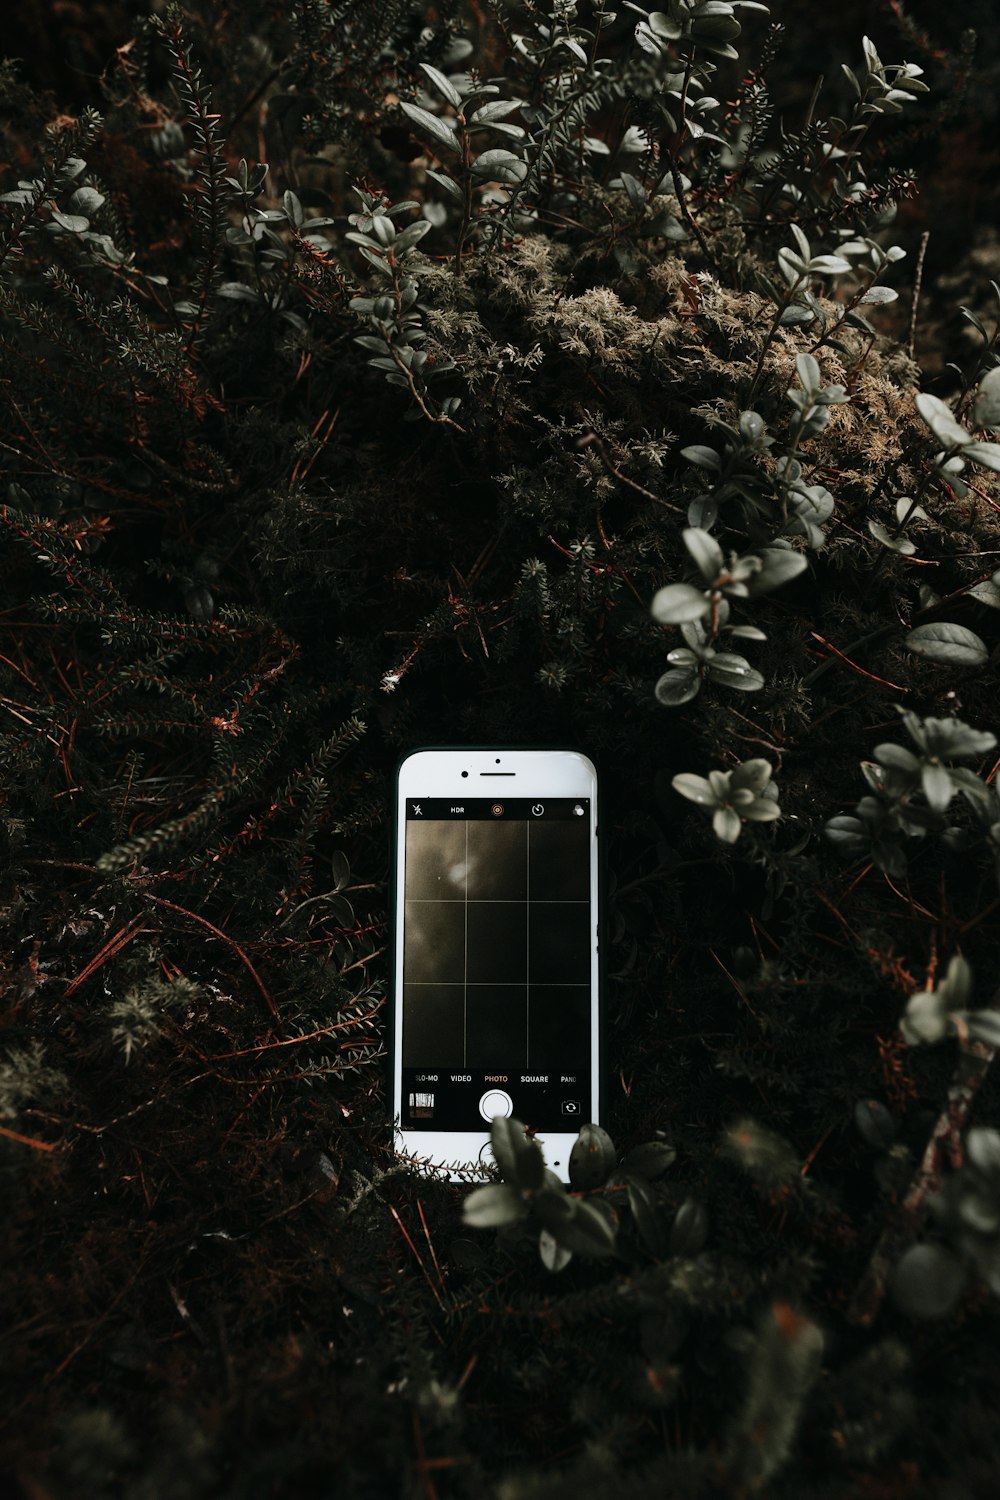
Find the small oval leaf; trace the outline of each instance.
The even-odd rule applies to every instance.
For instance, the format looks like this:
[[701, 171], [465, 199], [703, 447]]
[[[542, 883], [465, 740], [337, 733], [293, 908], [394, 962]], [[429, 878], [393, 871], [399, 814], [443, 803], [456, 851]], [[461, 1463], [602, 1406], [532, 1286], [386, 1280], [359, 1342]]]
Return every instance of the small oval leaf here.
[[674, 1163], [677, 1153], [673, 1146], [661, 1141], [651, 1141], [640, 1144], [628, 1152], [622, 1164], [623, 1172], [649, 1179], [657, 1177]]
[[868, 1145], [876, 1150], [886, 1150], [892, 1145], [896, 1132], [895, 1121], [886, 1106], [876, 1099], [859, 1100], [854, 1108], [854, 1123], [859, 1133]]
[[890, 1285], [893, 1298], [899, 1307], [911, 1316], [924, 1319], [934, 1319], [946, 1316], [957, 1304], [965, 1287], [966, 1273], [962, 1264], [946, 1246], [935, 1244], [917, 1244], [906, 1251], [894, 1270]]
[[569, 1161], [570, 1184], [577, 1190], [587, 1190], [603, 1185], [616, 1165], [617, 1155], [611, 1138], [605, 1130], [595, 1124], [589, 1123], [582, 1126], [571, 1150]]
[[661, 624], [671, 624], [703, 618], [710, 612], [711, 606], [710, 601], [703, 592], [687, 584], [680, 583], [666, 586], [657, 592], [650, 607], [654, 618]]
[[979, 636], [965, 627], [953, 623], [939, 622], [917, 627], [908, 634], [904, 643], [909, 650], [932, 660], [953, 666], [976, 667], [985, 665], [988, 660], [987, 648]]
[[540, 1188], [544, 1180], [545, 1166], [541, 1149], [533, 1139], [527, 1136], [524, 1124], [514, 1118], [495, 1116], [491, 1125], [491, 1145], [494, 1157], [505, 1179], [519, 1189], [534, 1191]]
[[706, 1209], [697, 1199], [689, 1198], [682, 1204], [677, 1213], [670, 1233], [669, 1244], [670, 1255], [692, 1258], [699, 1254], [705, 1243], [708, 1233], [708, 1217]]
[[550, 1272], [560, 1272], [572, 1260], [573, 1254], [572, 1250], [560, 1244], [548, 1229], [542, 1229], [539, 1238], [539, 1254], [543, 1264]]
[[500, 1227], [515, 1223], [526, 1215], [527, 1207], [520, 1194], [507, 1184], [492, 1184], [473, 1190], [466, 1200], [463, 1209], [463, 1220], [466, 1225], [476, 1228]]

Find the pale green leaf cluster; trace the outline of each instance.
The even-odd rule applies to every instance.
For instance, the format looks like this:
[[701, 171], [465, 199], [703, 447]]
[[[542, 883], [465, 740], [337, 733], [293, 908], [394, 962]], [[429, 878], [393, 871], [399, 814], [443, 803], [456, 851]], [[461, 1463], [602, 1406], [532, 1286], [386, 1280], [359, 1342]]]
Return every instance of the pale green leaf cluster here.
[[671, 784], [678, 793], [711, 813], [714, 834], [723, 842], [733, 844], [739, 838], [745, 822], [772, 822], [781, 817], [777, 789], [772, 780], [773, 769], [770, 763], [762, 758], [756, 758], [741, 763], [729, 771], [711, 770], [707, 778], [691, 773], [682, 773], [674, 776]]

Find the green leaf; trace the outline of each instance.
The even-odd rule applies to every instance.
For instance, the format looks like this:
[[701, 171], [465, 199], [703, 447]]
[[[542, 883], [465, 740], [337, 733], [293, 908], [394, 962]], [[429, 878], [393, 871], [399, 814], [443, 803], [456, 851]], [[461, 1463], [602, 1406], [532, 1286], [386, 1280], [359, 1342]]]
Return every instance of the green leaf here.
[[928, 755], [949, 759], [984, 755], [994, 748], [997, 742], [991, 731], [978, 731], [955, 717], [943, 718], [927, 717], [923, 721], [908, 711], [902, 711], [901, 715], [904, 725], [914, 740]]
[[701, 679], [696, 672], [675, 669], [663, 674], [656, 683], [654, 693], [657, 700], [662, 704], [670, 707], [679, 706], [697, 696], [701, 687]]
[[648, 16], [646, 24], [651, 32], [656, 36], [672, 42], [680, 39], [683, 33], [681, 22], [672, 18], [670, 14], [660, 11], [653, 11]]
[[540, 1223], [561, 1241], [563, 1231], [573, 1215], [575, 1200], [569, 1197], [564, 1186], [554, 1175], [547, 1172], [544, 1187], [532, 1198], [532, 1208]]
[[846, 855], [862, 855], [868, 852], [870, 844], [869, 836], [861, 820], [851, 815], [841, 815], [828, 820], [824, 829], [825, 836]]
[[975, 599], [979, 602], [994, 608], [1000, 608], [1000, 588], [993, 580], [984, 580], [968, 590], [968, 596]]
[[886, 1106], [877, 1100], [867, 1099], [856, 1102], [853, 1114], [855, 1126], [867, 1144], [875, 1150], [888, 1150], [896, 1136], [896, 1123]]
[[647, 201], [646, 191], [642, 184], [632, 175], [623, 171], [620, 175], [620, 183], [627, 196], [632, 207], [638, 212], [642, 211]]
[[515, 109], [520, 106], [520, 101], [512, 100], [491, 100], [483, 105], [476, 107], [468, 124], [482, 125], [491, 124], [504, 118]]
[[[386, 263], [386, 257], [366, 244], [360, 244], [360, 253], [365, 259], [384, 275], [391, 275], [390, 270]], [[344, 238], [350, 239], [352, 237], [349, 232]]]
[[739, 803], [738, 810], [741, 817], [745, 820], [753, 822], [761, 822], [776, 821], [782, 816], [780, 808], [776, 800], [772, 797], [762, 797], [754, 800], [748, 804]]
[[667, 586], [659, 590], [652, 601], [651, 610], [654, 618], [661, 624], [673, 624], [702, 618], [710, 612], [711, 606], [710, 601], [703, 592], [687, 584], [681, 583]]
[[258, 303], [260, 299], [257, 290], [238, 282], [223, 282], [218, 288], [218, 295], [224, 299], [244, 301]]
[[614, 1253], [616, 1242], [616, 1230], [613, 1220], [594, 1204], [586, 1200], [569, 1198], [570, 1212], [568, 1220], [558, 1231], [557, 1237], [561, 1245], [588, 1258], [600, 1259], [606, 1258]]
[[920, 762], [914, 754], [903, 747], [891, 742], [885, 742], [876, 746], [874, 752], [875, 758], [884, 765], [911, 774], [916, 772], [919, 768]]
[[666, 659], [671, 665], [680, 667], [692, 671], [697, 669], [700, 659], [697, 653], [691, 647], [679, 647], [669, 652]]
[[68, 232], [76, 234], [84, 233], [89, 227], [89, 220], [81, 215], [63, 213], [58, 210], [53, 210], [52, 215], [53, 222]]
[[698, 1255], [704, 1246], [708, 1233], [708, 1215], [703, 1205], [695, 1199], [689, 1197], [679, 1208], [670, 1234], [669, 1245], [669, 1254], [691, 1259]]
[[941, 622], [921, 626], [911, 631], [905, 639], [904, 645], [914, 653], [948, 665], [967, 667], [978, 667], [986, 664], [988, 660], [987, 648], [979, 636], [965, 627], [951, 623]]
[[874, 520], [868, 520], [868, 527], [872, 536], [890, 550], [907, 557], [917, 551], [915, 545], [904, 536], [893, 537], [885, 526]]
[[471, 163], [471, 170], [476, 176], [488, 180], [506, 183], [520, 183], [527, 177], [528, 165], [514, 153], [501, 148], [496, 148], [484, 152]]
[[964, 458], [982, 467], [995, 472], [1000, 472], [1000, 444], [988, 442], [974, 442], [966, 446], [963, 451]]
[[571, 1150], [569, 1161], [569, 1175], [571, 1185], [580, 1191], [603, 1186], [616, 1164], [617, 1156], [612, 1140], [606, 1131], [594, 1124], [585, 1124], [581, 1128]]
[[939, 991], [917, 991], [910, 998], [899, 1026], [907, 1045], [934, 1045], [944, 1039], [953, 1030], [945, 999]]
[[91, 215], [101, 207], [106, 200], [104, 196], [91, 187], [80, 187], [69, 197], [68, 206], [71, 212], [81, 214], [85, 216]]
[[973, 442], [973, 437], [956, 420], [949, 407], [941, 400], [928, 393], [920, 393], [916, 398], [916, 406], [920, 415], [944, 448], [949, 449], [960, 446], [965, 446]]
[[940, 1244], [917, 1244], [907, 1250], [895, 1268], [890, 1281], [891, 1295], [899, 1308], [911, 1316], [923, 1319], [942, 1318], [952, 1311], [961, 1297], [966, 1284], [966, 1269], [951, 1250]]
[[722, 841], [728, 843], [735, 843], [739, 837], [742, 830], [742, 822], [738, 814], [734, 809], [727, 807], [721, 807], [714, 812], [712, 822], [714, 834]]
[[454, 127], [450, 122], [414, 104], [402, 102], [400, 107], [409, 119], [440, 146], [457, 154], [460, 152], [459, 140]]
[[525, 132], [523, 128], [517, 125], [506, 122], [494, 122], [489, 128], [495, 132], [516, 140], [521, 139], [525, 136]]
[[717, 805], [718, 799], [710, 783], [707, 779], [692, 773], [681, 773], [672, 777], [671, 786], [682, 796], [700, 805], [713, 806]]
[[925, 520], [929, 519], [927, 511], [920, 504], [914, 505], [911, 497], [901, 496], [896, 499], [895, 506], [897, 521], [901, 524], [906, 516], [912, 520], [921, 519]]
[[975, 426], [995, 429], [1000, 428], [1000, 366], [988, 372], [980, 382], [973, 409]]
[[817, 361], [811, 354], [801, 353], [796, 356], [796, 370], [804, 390], [810, 395], [814, 395], [821, 388], [821, 372]]
[[428, 63], [422, 62], [419, 65], [439, 94], [450, 104], [457, 109], [461, 107], [462, 99], [458, 91], [450, 81], [437, 69]]
[[945, 977], [938, 987], [938, 991], [952, 1009], [966, 1005], [971, 1000], [974, 990], [973, 972], [968, 960], [959, 952], [951, 957]]
[[924, 762], [921, 767], [921, 782], [923, 791], [929, 805], [935, 812], [944, 812], [949, 805], [954, 794], [954, 789], [949, 772], [944, 766], [931, 762]]
[[1000, 1011], [992, 1009], [983, 1009], [961, 1013], [971, 1037], [993, 1048], [1000, 1048]]
[[773, 768], [770, 762], [763, 758], [754, 758], [739, 764], [730, 774], [730, 785], [732, 789], [748, 788], [755, 793], [761, 793], [770, 782], [773, 774]]
[[761, 673], [752, 668], [744, 658], [733, 653], [725, 653], [719, 652], [707, 664], [707, 672], [710, 679], [724, 686], [741, 691], [757, 691], [764, 687], [764, 679]]
[[849, 262], [839, 256], [825, 254], [811, 258], [808, 265], [808, 271], [826, 275], [842, 274], [852, 269]]
[[758, 594], [768, 592], [782, 585], [802, 573], [807, 568], [807, 560], [804, 554], [789, 548], [775, 548], [764, 549], [759, 553], [762, 563], [761, 569], [750, 581], [751, 594]]
[[304, 211], [301, 202], [296, 194], [290, 190], [286, 190], [283, 196], [283, 205], [290, 223], [297, 228], [301, 228], [305, 221]]
[[458, 184], [450, 178], [443, 174], [428, 168], [425, 174], [434, 180], [445, 192], [454, 201], [460, 204], [464, 204], [464, 196]]
[[555, 1273], [561, 1271], [573, 1258], [573, 1251], [560, 1244], [552, 1233], [547, 1229], [542, 1228], [539, 1238], [539, 1254], [543, 1264], [549, 1271]]
[[747, 443], [757, 443], [764, 436], [766, 429], [763, 418], [756, 411], [750, 410], [739, 413], [739, 432]]
[[527, 1136], [524, 1124], [514, 1118], [495, 1116], [491, 1126], [491, 1146], [495, 1160], [505, 1180], [521, 1190], [535, 1191], [541, 1187], [544, 1180], [545, 1166], [542, 1152], [536, 1141]]
[[641, 1240], [649, 1252], [658, 1259], [665, 1255], [667, 1240], [665, 1228], [647, 1181], [641, 1177], [628, 1177], [627, 1188], [629, 1207]]
[[396, 237], [393, 248], [397, 256], [416, 245], [432, 227], [430, 221], [426, 219], [420, 219], [411, 224]]
[[722, 465], [721, 457], [718, 452], [712, 448], [704, 445], [691, 445], [681, 450], [681, 456], [696, 466], [714, 472], [720, 472]]
[[723, 554], [718, 542], [706, 530], [690, 527], [684, 529], [682, 533], [685, 546], [707, 582], [713, 583], [723, 569]]
[[990, 1176], [1000, 1177], [1000, 1131], [989, 1127], [973, 1127], [968, 1131], [966, 1139], [966, 1153], [969, 1163], [979, 1171]]
[[463, 1208], [463, 1222], [472, 1228], [494, 1228], [513, 1224], [527, 1215], [527, 1206], [523, 1198], [514, 1188], [505, 1184], [491, 1184], [472, 1191], [465, 1201]]
[[885, 286], [876, 285], [868, 288], [859, 300], [861, 304], [888, 304], [898, 300], [898, 291]]
[[677, 1153], [674, 1147], [665, 1142], [651, 1141], [640, 1144], [629, 1151], [622, 1163], [622, 1172], [629, 1174], [635, 1174], [645, 1179], [652, 1179], [662, 1174], [675, 1162]]

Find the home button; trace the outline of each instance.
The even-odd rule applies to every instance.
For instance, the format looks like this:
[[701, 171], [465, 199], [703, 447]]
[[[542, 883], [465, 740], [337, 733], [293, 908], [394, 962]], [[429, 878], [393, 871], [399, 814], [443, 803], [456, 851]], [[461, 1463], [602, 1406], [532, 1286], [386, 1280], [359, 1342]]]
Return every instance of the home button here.
[[479, 1102], [479, 1111], [484, 1120], [491, 1121], [497, 1117], [508, 1117], [512, 1115], [513, 1109], [513, 1101], [507, 1093], [499, 1089], [490, 1089], [484, 1094]]

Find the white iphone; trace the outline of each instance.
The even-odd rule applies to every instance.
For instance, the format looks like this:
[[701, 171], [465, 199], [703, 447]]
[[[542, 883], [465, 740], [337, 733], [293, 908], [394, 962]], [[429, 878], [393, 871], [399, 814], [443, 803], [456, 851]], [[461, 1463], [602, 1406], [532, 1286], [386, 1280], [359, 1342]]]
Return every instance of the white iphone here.
[[569, 1153], [582, 1122], [601, 1123], [602, 1099], [599, 961], [600, 873], [598, 857], [597, 774], [587, 755], [569, 749], [427, 748], [406, 756], [398, 770], [395, 831], [392, 1095], [396, 1148], [461, 1177], [460, 1166], [488, 1163], [490, 1127], [496, 1115], [513, 1116], [538, 1135], [548, 1166], [566, 1182]]

